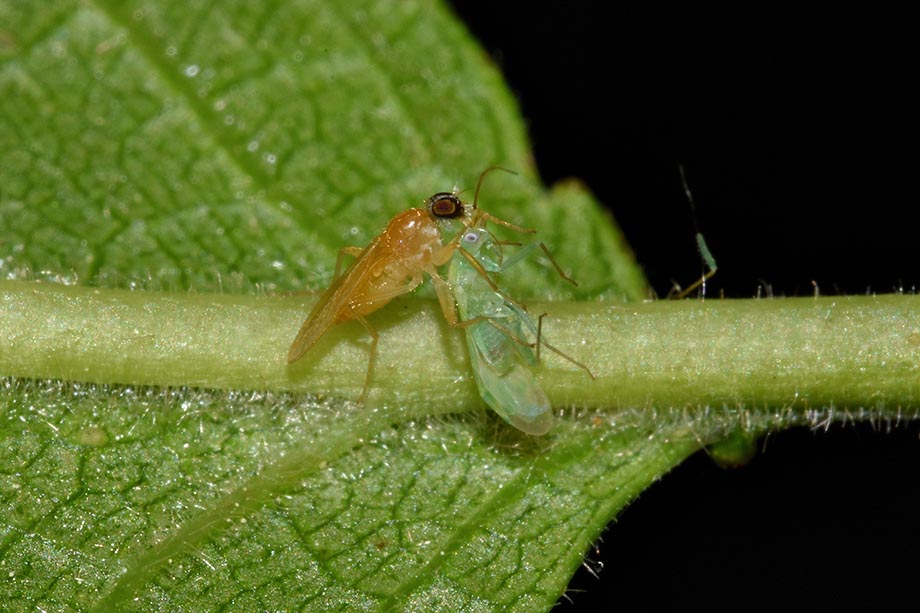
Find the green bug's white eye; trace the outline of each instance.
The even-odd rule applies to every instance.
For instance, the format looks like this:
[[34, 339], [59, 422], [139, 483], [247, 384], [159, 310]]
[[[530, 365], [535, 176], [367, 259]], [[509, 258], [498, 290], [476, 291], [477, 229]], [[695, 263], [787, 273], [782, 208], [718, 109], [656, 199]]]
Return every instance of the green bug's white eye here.
[[462, 239], [464, 242], [473, 244], [479, 241], [479, 233], [475, 232], [470, 231], [470, 232], [465, 233]]

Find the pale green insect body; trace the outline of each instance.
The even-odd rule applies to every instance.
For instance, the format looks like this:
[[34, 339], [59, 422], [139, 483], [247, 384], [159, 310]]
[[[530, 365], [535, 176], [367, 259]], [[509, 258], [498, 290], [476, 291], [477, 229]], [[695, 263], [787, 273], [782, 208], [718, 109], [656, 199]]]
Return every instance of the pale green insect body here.
[[460, 321], [483, 319], [466, 327], [465, 331], [472, 369], [481, 396], [487, 404], [513, 426], [531, 435], [543, 435], [551, 429], [553, 420], [549, 399], [537, 381], [532, 369], [538, 365], [539, 361], [532, 348], [538, 341], [538, 326], [527, 312], [498, 292], [460, 250], [465, 250], [487, 273], [501, 273], [524, 253], [519, 252], [512, 259], [503, 261], [501, 247], [484, 227], [468, 227], [461, 236], [458, 249], [453, 255], [449, 265], [448, 280]]

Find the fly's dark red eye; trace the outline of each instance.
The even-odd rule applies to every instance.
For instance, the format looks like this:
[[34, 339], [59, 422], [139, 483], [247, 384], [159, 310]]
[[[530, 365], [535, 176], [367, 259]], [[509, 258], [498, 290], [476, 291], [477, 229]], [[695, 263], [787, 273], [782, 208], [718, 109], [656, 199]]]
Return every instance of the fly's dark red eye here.
[[438, 218], [456, 218], [464, 215], [464, 206], [460, 199], [452, 193], [442, 192], [431, 196], [427, 201], [427, 208], [430, 214]]

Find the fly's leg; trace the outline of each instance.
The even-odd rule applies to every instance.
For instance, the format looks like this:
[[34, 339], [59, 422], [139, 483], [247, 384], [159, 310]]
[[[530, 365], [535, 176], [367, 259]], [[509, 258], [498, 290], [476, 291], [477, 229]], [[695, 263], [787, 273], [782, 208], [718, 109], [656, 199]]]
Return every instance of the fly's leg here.
[[578, 283], [566, 274], [554, 258], [549, 250], [542, 241], [536, 241], [527, 244], [523, 247], [515, 252], [512, 256], [504, 260], [502, 265], [502, 269], [508, 268], [529, 255], [535, 248], [539, 247], [544, 253], [561, 278], [577, 287]]
[[[446, 244], [431, 254], [431, 261], [434, 266], [442, 266], [449, 262], [454, 252], [458, 248], [458, 244], [464, 232], [460, 232], [455, 236]], [[431, 274], [431, 271], [426, 271], [434, 278], [438, 273]]]
[[338, 256], [337, 256], [335, 272], [333, 279], [338, 279], [340, 275], [343, 256], [348, 255], [355, 257], [359, 257], [364, 251], [362, 248], [354, 246], [345, 246], [339, 250]]
[[[539, 360], [539, 336], [535, 343], [529, 343], [526, 339], [522, 338], [516, 333], [506, 326], [498, 322], [496, 319], [482, 316], [476, 319], [483, 319], [488, 323], [515, 342], [523, 346], [536, 350], [537, 359]], [[470, 322], [479, 323], [474, 320], [466, 320]], [[461, 324], [465, 324], [468, 322], [461, 322]]]
[[355, 318], [366, 330], [372, 337], [368, 367], [361, 395], [358, 400], [358, 404], [363, 404], [369, 391], [369, 387], [376, 360], [377, 347], [379, 336], [377, 332], [367, 321], [363, 316], [355, 316]]
[[479, 219], [483, 222], [489, 221], [496, 224], [524, 234], [536, 234], [536, 229], [522, 227], [507, 221], [485, 212], [479, 211], [477, 214]]
[[[365, 328], [372, 338], [370, 353], [369, 363], [365, 381], [359, 401], [363, 403], [369, 390], [369, 386], [376, 360], [377, 345], [379, 337], [377, 332], [363, 316], [355, 314], [353, 317]], [[386, 292], [380, 292], [374, 295], [374, 300], [370, 302], [387, 302], [399, 296], [403, 295], [412, 291], [422, 283], [423, 279], [422, 274], [412, 276], [408, 283], [396, 287]]]
[[[549, 343], [545, 339], [541, 339], [538, 343], [538, 349], [540, 345], [542, 345], [569, 362], [583, 370], [593, 381], [596, 377], [590, 369], [586, 365], [570, 356]], [[541, 315], [542, 320], [543, 315]]]
[[[340, 277], [342, 261], [344, 256], [349, 255], [354, 257], [358, 257], [365, 251], [362, 248], [354, 246], [347, 246], [340, 249], [337, 258], [335, 271], [333, 279], [334, 281]], [[302, 291], [295, 292], [291, 295], [304, 295], [312, 292]]]

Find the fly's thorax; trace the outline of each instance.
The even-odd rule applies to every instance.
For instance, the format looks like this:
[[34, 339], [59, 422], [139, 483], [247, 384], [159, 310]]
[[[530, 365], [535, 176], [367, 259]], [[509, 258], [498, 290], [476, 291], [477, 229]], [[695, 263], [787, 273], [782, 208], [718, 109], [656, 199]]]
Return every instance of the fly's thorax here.
[[433, 252], [441, 247], [441, 233], [437, 225], [423, 209], [413, 208], [400, 213], [389, 222], [383, 235], [387, 248], [394, 260], [401, 261], [411, 267], [415, 261], [427, 260]]
[[402, 242], [420, 233], [430, 233], [432, 229], [436, 231], [437, 227], [432, 221], [426, 211], [416, 208], [410, 208], [394, 216], [388, 223], [383, 235]]

